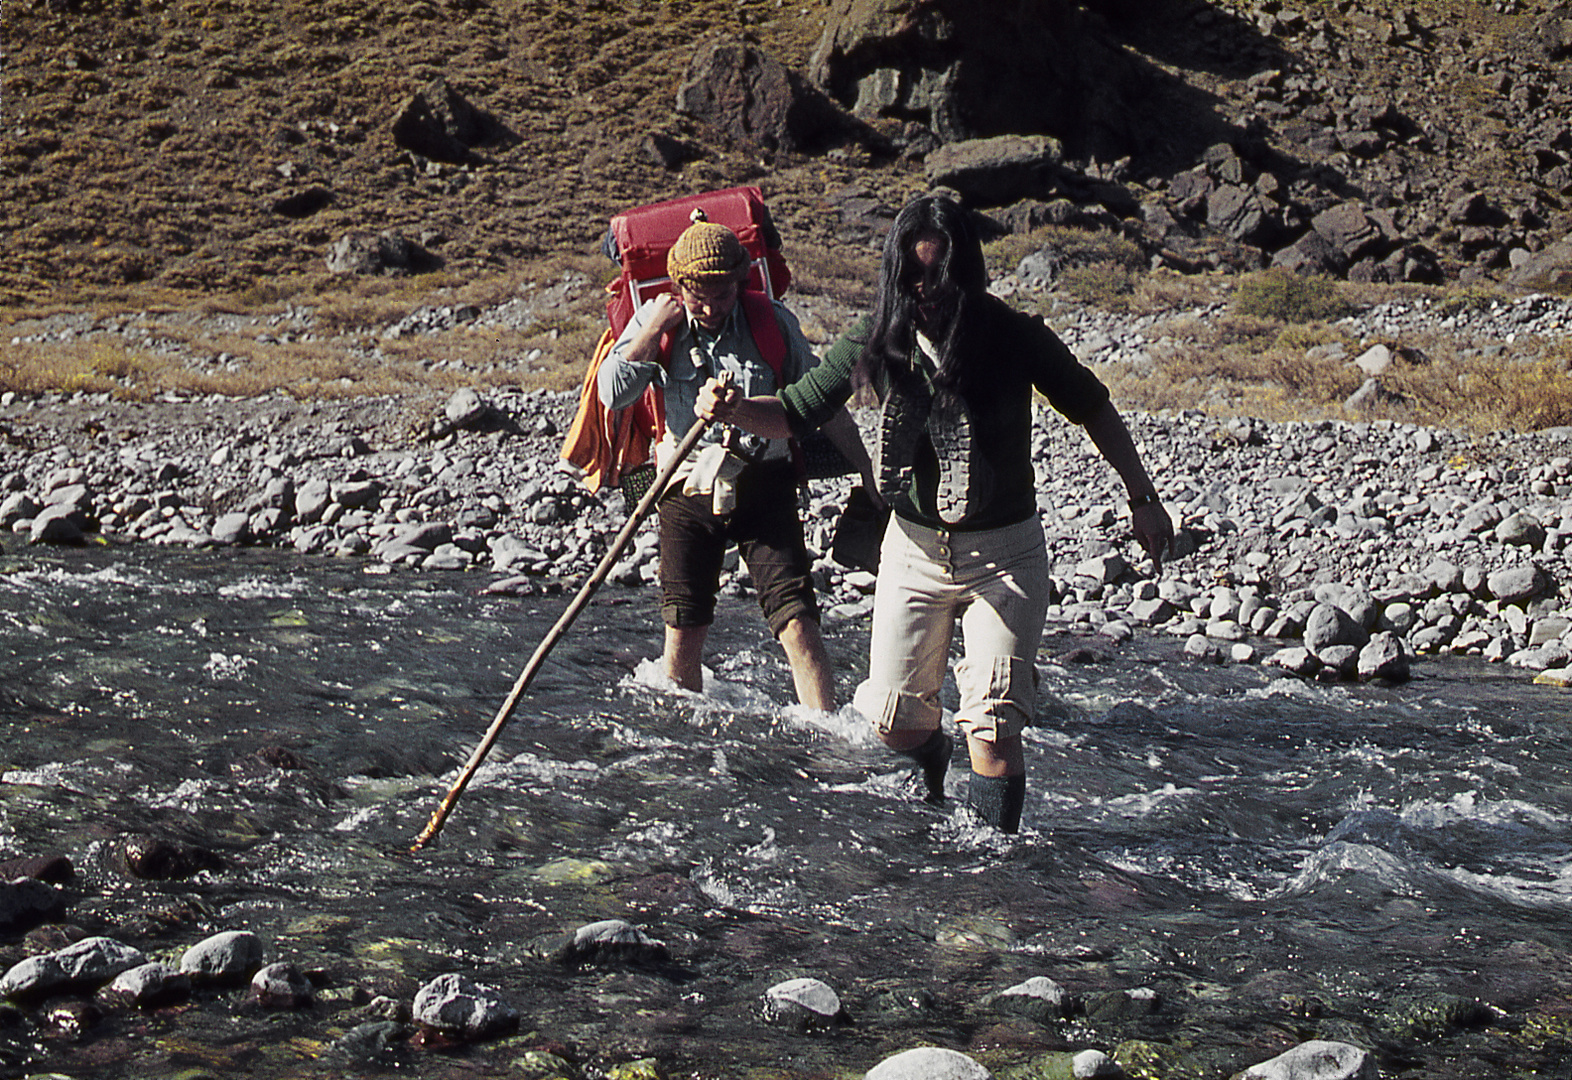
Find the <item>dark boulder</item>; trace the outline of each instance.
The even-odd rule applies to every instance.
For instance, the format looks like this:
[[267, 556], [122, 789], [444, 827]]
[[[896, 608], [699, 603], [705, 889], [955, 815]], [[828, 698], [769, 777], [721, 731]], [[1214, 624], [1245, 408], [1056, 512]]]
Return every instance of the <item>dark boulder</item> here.
[[0, 882], [0, 933], [11, 934], [29, 929], [49, 919], [57, 917], [65, 907], [64, 897], [56, 888], [36, 878], [22, 876], [10, 881]]
[[320, 186], [312, 186], [297, 192], [278, 197], [271, 205], [272, 213], [295, 220], [307, 218], [332, 204], [335, 199], [331, 190]]
[[1509, 221], [1508, 217], [1488, 196], [1481, 192], [1473, 192], [1457, 198], [1447, 208], [1447, 220], [1454, 225], [1493, 227], [1504, 225]]
[[1293, 243], [1277, 251], [1271, 258], [1271, 265], [1300, 275], [1321, 274], [1339, 277], [1347, 267], [1346, 257], [1320, 234], [1312, 230], [1306, 233]]
[[925, 162], [925, 175], [931, 186], [952, 188], [970, 205], [1000, 206], [1026, 199], [1043, 199], [1055, 191], [1064, 149], [1058, 141], [1047, 136], [1004, 135], [990, 138], [958, 141], [941, 146], [928, 155]]
[[1219, 185], [1204, 166], [1200, 166], [1177, 174], [1169, 181], [1168, 196], [1174, 213], [1183, 217], [1200, 219], [1206, 217], [1210, 197]]
[[1572, 284], [1572, 234], [1544, 248], [1512, 271], [1507, 278], [1508, 283], [1516, 287], [1542, 289], [1563, 289]]
[[1339, 255], [1346, 266], [1370, 255], [1380, 253], [1388, 243], [1388, 237], [1380, 222], [1374, 218], [1360, 205], [1354, 202], [1343, 202], [1330, 207], [1312, 218], [1312, 227]]
[[1070, 0], [1045, 0], [1035, 4], [941, 0], [834, 0], [809, 67], [813, 80], [862, 120], [917, 121], [945, 142], [1010, 134], [1048, 134], [1060, 139], [1073, 156], [1115, 160], [1130, 147], [1150, 145], [1136, 130], [1152, 113], [1145, 105], [1158, 99], [1156, 72], [1122, 50], [1099, 21]]
[[748, 40], [725, 40], [697, 54], [676, 96], [676, 110], [725, 132], [733, 140], [752, 143], [767, 150], [812, 154], [842, 141], [859, 126], [811, 83]]
[[53, 884], [64, 884], [73, 880], [75, 873], [68, 855], [59, 853], [49, 855], [13, 858], [0, 863], [0, 880], [13, 881], [18, 878], [30, 878]]
[[426, 158], [452, 164], [460, 164], [470, 160], [472, 148], [510, 141], [515, 137], [499, 120], [475, 106], [446, 83], [445, 79], [438, 78], [427, 88], [410, 96], [399, 106], [392, 128], [393, 140], [400, 147]]
[[203, 871], [224, 869], [222, 857], [213, 852], [196, 846], [145, 835], [135, 835], [126, 838], [120, 850], [119, 866], [130, 877], [145, 880], [172, 880], [188, 878]]
[[1207, 201], [1207, 223], [1209, 227], [1239, 242], [1260, 247], [1271, 247], [1283, 231], [1276, 206], [1264, 198], [1252, 188], [1239, 185], [1227, 185], [1214, 190]]
[[393, 231], [385, 231], [379, 234], [362, 232], [350, 233], [336, 241], [326, 259], [327, 269], [333, 273], [397, 276], [428, 272], [441, 266], [441, 260], [418, 244]]
[[667, 170], [680, 169], [682, 165], [702, 157], [703, 151], [693, 144], [664, 133], [656, 132], [644, 136], [637, 144], [638, 152], [651, 162]]

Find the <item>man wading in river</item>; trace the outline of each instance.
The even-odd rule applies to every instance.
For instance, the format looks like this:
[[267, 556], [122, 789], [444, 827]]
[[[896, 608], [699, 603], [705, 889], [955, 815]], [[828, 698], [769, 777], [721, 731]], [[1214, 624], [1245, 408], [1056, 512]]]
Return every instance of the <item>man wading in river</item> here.
[[[789, 437], [763, 439], [726, 427], [706, 435], [693, 459], [681, 465], [659, 503], [659, 570], [665, 631], [663, 661], [666, 675], [685, 690], [702, 691], [702, 648], [713, 620], [723, 556], [729, 543], [736, 543], [752, 578], [763, 613], [787, 656], [799, 702], [825, 712], [836, 707], [797, 503], [798, 474]], [[652, 382], [663, 388], [665, 428], [655, 452], [662, 469], [697, 418], [693, 406], [702, 381], [727, 374], [746, 395], [772, 394], [808, 371], [817, 362], [793, 315], [766, 294], [742, 290], [752, 260], [735, 234], [719, 223], [698, 220], [681, 234], [668, 253], [668, 271], [676, 290], [648, 300], [639, 308], [599, 369], [597, 387], [602, 404], [613, 410], [632, 406]], [[840, 450], [871, 480], [871, 464], [844, 406], [830, 415], [824, 428]]]
[[928, 196], [911, 201], [897, 216], [885, 244], [874, 311], [832, 346], [821, 365], [774, 396], [748, 398], [745, 389], [707, 383], [698, 399], [699, 413], [773, 437], [807, 432], [841, 409], [856, 385], [872, 385], [882, 404], [876, 486], [893, 513], [882, 544], [874, 607], [868, 679], [858, 688], [854, 702], [890, 748], [917, 761], [931, 802], [942, 800], [954, 740], [943, 730], [939, 696], [956, 622], [960, 623], [966, 653], [954, 670], [960, 699], [955, 718], [966, 737], [972, 772], [967, 803], [986, 821], [1005, 832], [1017, 832], [1026, 795], [1022, 730], [1034, 714], [1035, 660], [1046, 611], [1049, 577], [1044, 535], [1038, 518], [1031, 441], [1033, 390], [1085, 431], [1127, 486], [1135, 537], [1157, 565], [1173, 537], [1172, 525], [1108, 391], [1039, 318], [1018, 313], [990, 294], [981, 243], [965, 211], [947, 198]]

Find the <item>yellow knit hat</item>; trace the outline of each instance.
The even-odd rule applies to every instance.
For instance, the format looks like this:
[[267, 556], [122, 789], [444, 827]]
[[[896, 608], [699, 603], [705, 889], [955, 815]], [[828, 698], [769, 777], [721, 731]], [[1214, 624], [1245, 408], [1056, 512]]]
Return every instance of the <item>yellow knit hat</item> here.
[[723, 225], [706, 221], [702, 210], [695, 210], [693, 223], [679, 237], [668, 252], [668, 274], [674, 282], [683, 283], [710, 282], [728, 278], [741, 279], [751, 265], [751, 258], [741, 242], [732, 231]]

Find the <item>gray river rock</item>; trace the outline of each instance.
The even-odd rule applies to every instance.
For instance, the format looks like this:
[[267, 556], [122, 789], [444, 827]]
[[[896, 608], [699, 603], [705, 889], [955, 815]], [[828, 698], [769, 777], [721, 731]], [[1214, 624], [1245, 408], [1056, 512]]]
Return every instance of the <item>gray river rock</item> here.
[[11, 967], [0, 979], [0, 996], [28, 999], [102, 985], [121, 973], [144, 964], [147, 958], [137, 949], [106, 937], [90, 937], [51, 953], [27, 958]]
[[1271, 1060], [1249, 1068], [1241, 1075], [1240, 1080], [1377, 1080], [1380, 1074], [1375, 1062], [1368, 1052], [1352, 1045], [1318, 1040], [1302, 1044]]
[[190, 976], [169, 965], [154, 960], [122, 972], [113, 979], [103, 992], [105, 996], [137, 1008], [155, 1008], [185, 999], [190, 994], [192, 983]]
[[966, 1055], [947, 1049], [932, 1047], [924, 1047], [905, 1051], [887, 1059], [866, 1073], [865, 1080], [991, 1080], [993, 1074]]
[[439, 977], [420, 989], [413, 1002], [413, 1020], [446, 1037], [466, 1041], [488, 1038], [516, 1027], [520, 1017], [518, 1010], [504, 1000], [497, 991], [458, 974], [448, 974]]
[[308, 1007], [313, 1003], [315, 991], [308, 977], [294, 964], [287, 962], [275, 962], [265, 966], [252, 977], [250, 988], [251, 999], [264, 1008], [292, 1009]]
[[769, 1022], [805, 1032], [825, 1029], [847, 1020], [839, 997], [829, 985], [818, 979], [805, 977], [788, 980], [770, 987], [764, 995], [763, 1010], [765, 1019]]
[[1000, 992], [991, 999], [990, 1004], [995, 1008], [1045, 1022], [1051, 1019], [1061, 1018], [1068, 1014], [1071, 1004], [1064, 989], [1051, 979], [1043, 976], [1035, 976]]
[[218, 933], [192, 946], [181, 956], [179, 970], [197, 983], [222, 984], [245, 983], [262, 968], [264, 959], [263, 943], [257, 935], [249, 931], [233, 930]]

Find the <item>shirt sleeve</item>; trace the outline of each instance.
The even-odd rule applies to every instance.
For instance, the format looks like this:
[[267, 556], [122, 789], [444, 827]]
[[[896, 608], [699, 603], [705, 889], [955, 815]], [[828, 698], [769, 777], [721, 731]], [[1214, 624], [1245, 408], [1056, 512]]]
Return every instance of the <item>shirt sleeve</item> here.
[[800, 436], [820, 427], [849, 400], [852, 390], [852, 376], [867, 336], [868, 319], [864, 318], [832, 345], [819, 363], [782, 390], [780, 397], [793, 431]]
[[1084, 426], [1110, 399], [1109, 391], [1093, 372], [1080, 362], [1052, 329], [1036, 317], [1017, 313], [1028, 324], [1025, 328], [1030, 336], [1021, 353], [1030, 359], [1032, 382], [1054, 408], [1073, 423]]
[[647, 322], [653, 301], [647, 301], [637, 309], [615, 344], [603, 360], [597, 374], [597, 391], [603, 406], [613, 410], [625, 408], [637, 402], [645, 389], [653, 382], [657, 385], [664, 385], [664, 371], [658, 361], [634, 361], [627, 358], [627, 351], [634, 337]]

